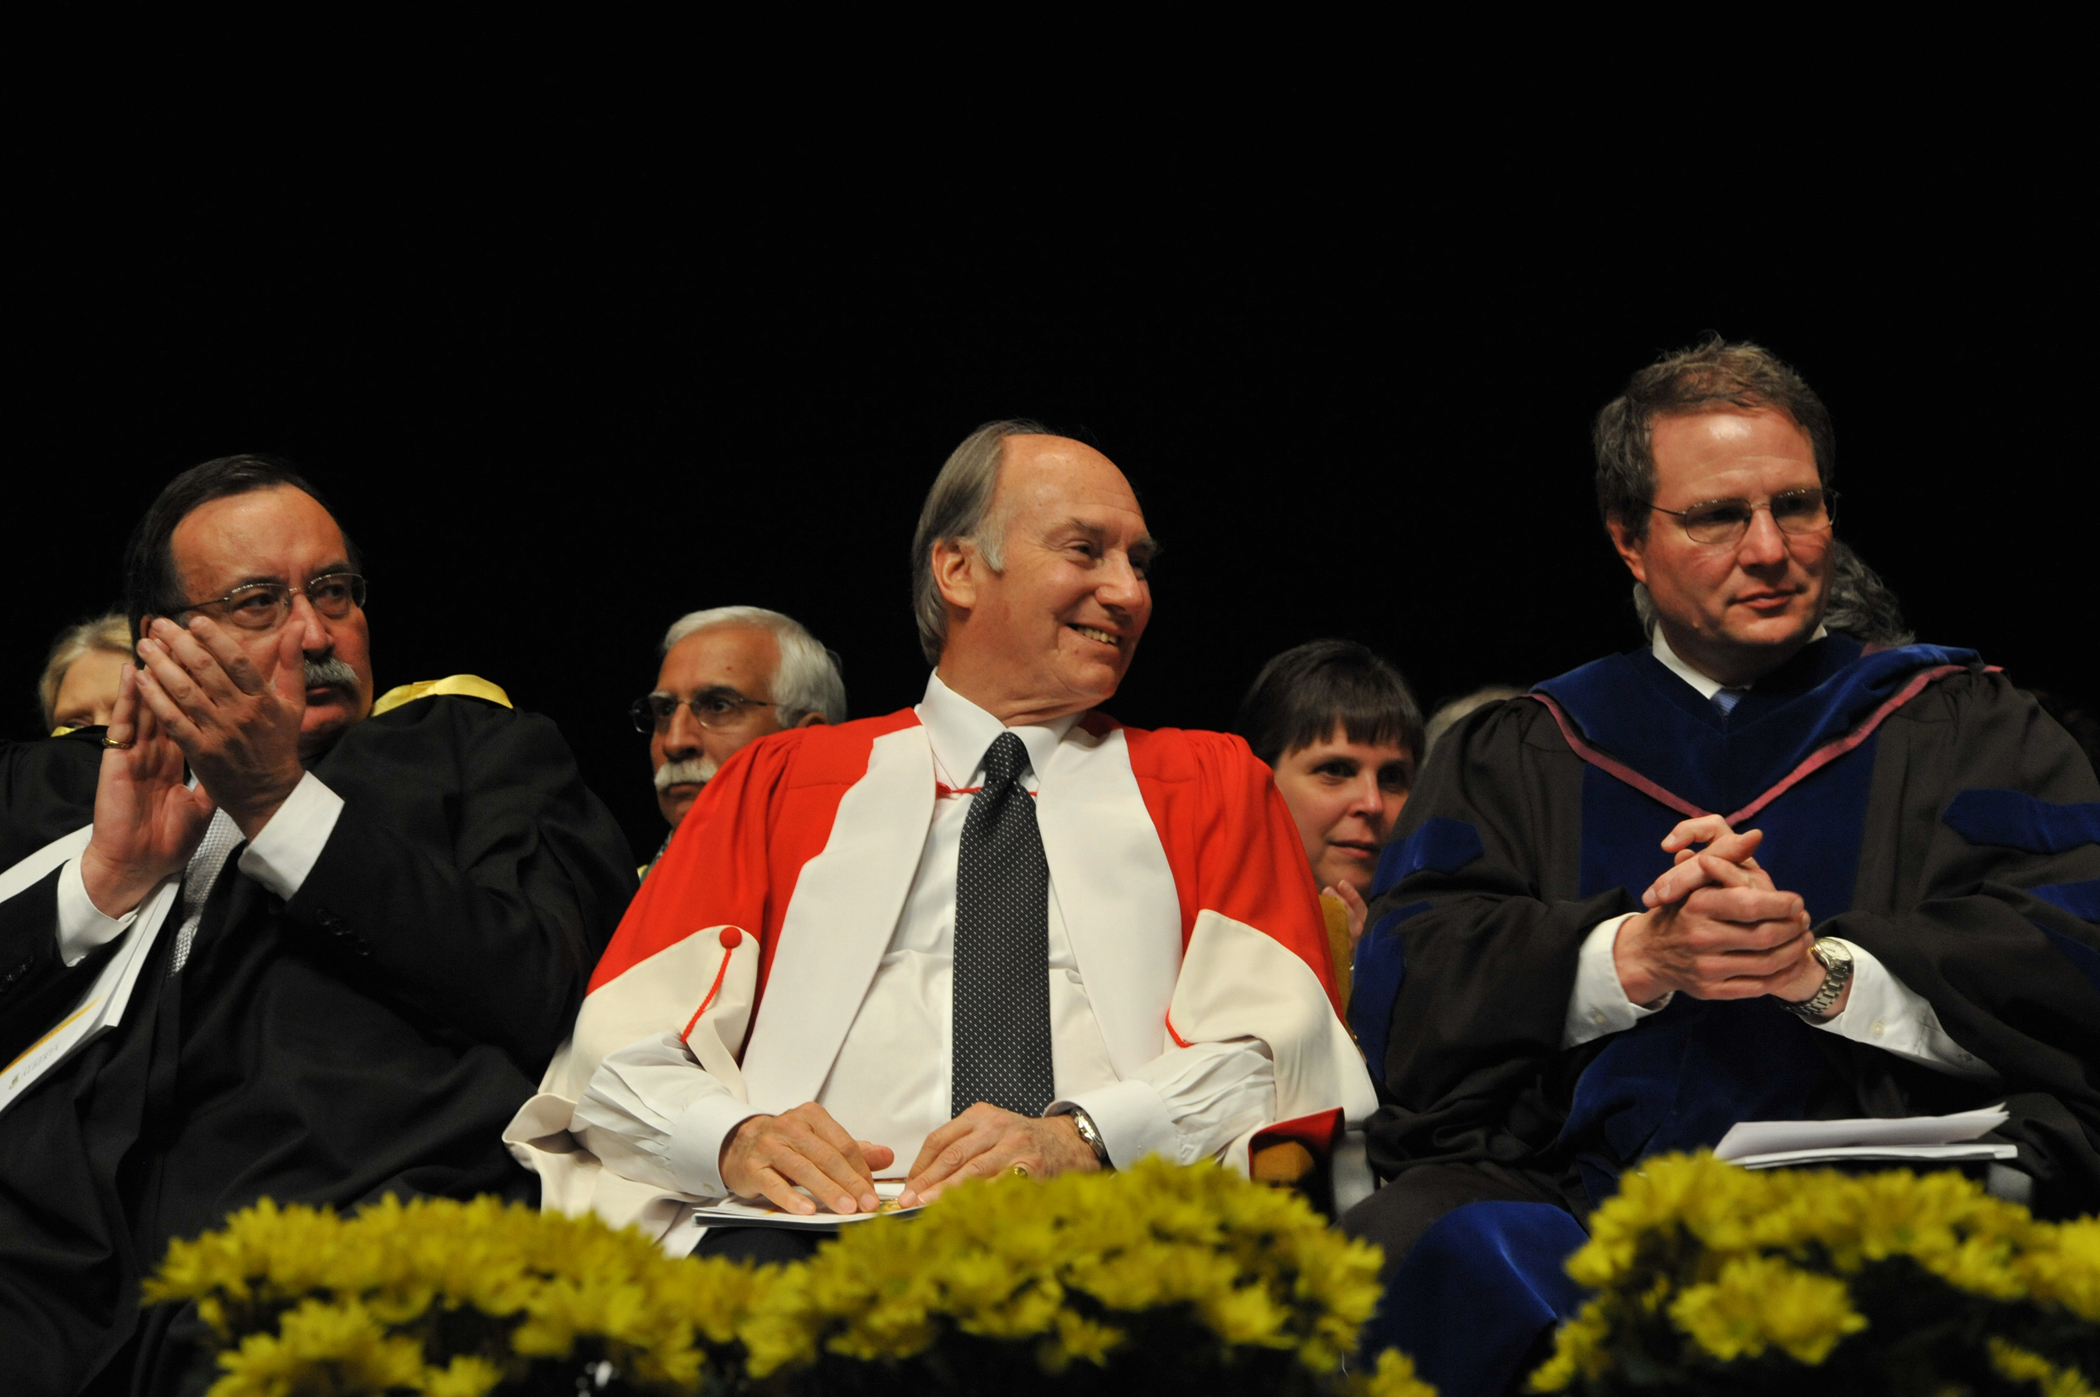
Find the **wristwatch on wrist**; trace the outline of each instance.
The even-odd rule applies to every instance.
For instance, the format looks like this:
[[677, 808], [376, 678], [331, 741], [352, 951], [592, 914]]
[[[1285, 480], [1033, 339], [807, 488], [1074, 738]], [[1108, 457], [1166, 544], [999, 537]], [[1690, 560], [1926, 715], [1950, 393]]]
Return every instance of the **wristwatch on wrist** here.
[[1812, 945], [1811, 954], [1825, 967], [1826, 975], [1823, 984], [1809, 1000], [1798, 1002], [1780, 1000], [1783, 1006], [1806, 1021], [1816, 1022], [1827, 1017], [1847, 986], [1854, 972], [1854, 960], [1842, 941], [1823, 939]]
[[1087, 1112], [1075, 1106], [1065, 1105], [1050, 1114], [1070, 1116], [1080, 1138], [1093, 1152], [1100, 1166], [1105, 1170], [1112, 1167], [1105, 1141]]

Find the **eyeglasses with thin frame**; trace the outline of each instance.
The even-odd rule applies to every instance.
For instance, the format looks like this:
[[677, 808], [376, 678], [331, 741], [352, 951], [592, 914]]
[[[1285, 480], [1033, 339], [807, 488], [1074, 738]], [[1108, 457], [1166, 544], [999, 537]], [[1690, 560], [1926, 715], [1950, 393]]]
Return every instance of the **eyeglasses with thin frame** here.
[[1701, 502], [1681, 511], [1651, 505], [1651, 509], [1676, 517], [1693, 542], [1711, 545], [1730, 545], [1740, 542], [1747, 532], [1758, 508], [1767, 509], [1775, 525], [1784, 533], [1797, 536], [1816, 533], [1833, 527], [1835, 520], [1837, 491], [1824, 488], [1806, 488], [1780, 492], [1761, 505], [1739, 497]]
[[359, 574], [346, 572], [321, 575], [310, 580], [301, 589], [274, 582], [246, 583], [219, 599], [188, 604], [173, 614], [170, 619], [187, 628], [187, 617], [194, 613], [208, 613], [239, 628], [252, 631], [268, 631], [282, 624], [291, 612], [294, 596], [305, 595], [319, 616], [333, 620], [345, 619], [353, 609], [363, 608], [367, 595], [367, 580]]
[[733, 730], [747, 721], [749, 709], [772, 706], [771, 702], [747, 698], [731, 690], [717, 688], [700, 691], [684, 701], [665, 693], [652, 693], [636, 700], [629, 707], [630, 718], [636, 730], [646, 735], [667, 731], [679, 706], [688, 707], [699, 726], [714, 731]]

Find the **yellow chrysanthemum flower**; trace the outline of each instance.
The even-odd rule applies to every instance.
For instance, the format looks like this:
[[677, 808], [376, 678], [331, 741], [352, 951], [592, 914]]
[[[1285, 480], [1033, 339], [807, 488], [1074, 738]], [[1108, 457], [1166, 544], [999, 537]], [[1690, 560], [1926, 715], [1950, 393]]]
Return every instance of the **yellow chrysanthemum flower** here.
[[1715, 1282], [1686, 1287], [1668, 1306], [1669, 1318], [1708, 1353], [1724, 1361], [1763, 1353], [1767, 1347], [1777, 1347], [1802, 1363], [1819, 1364], [1843, 1337], [1867, 1328], [1867, 1321], [1853, 1307], [1843, 1280], [1802, 1271], [1781, 1259], [1769, 1257], [1739, 1257], [1726, 1262]]

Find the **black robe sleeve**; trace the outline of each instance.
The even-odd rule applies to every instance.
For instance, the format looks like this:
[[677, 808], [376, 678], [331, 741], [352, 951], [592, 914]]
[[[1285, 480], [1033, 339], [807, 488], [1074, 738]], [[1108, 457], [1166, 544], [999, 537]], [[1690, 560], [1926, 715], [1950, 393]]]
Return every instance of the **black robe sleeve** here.
[[[2022, 1146], [2022, 1165], [2062, 1197], [2053, 1211], [2100, 1205], [2100, 939], [2100, 927], [2036, 893], [2100, 879], [2100, 844], [2045, 830], [2030, 819], [2100, 800], [2100, 784], [2076, 744], [2035, 702], [1999, 675], [1973, 674], [1941, 682], [1893, 717], [1883, 729], [1869, 831], [1888, 831], [1864, 845], [1852, 909], [1818, 927], [1818, 934], [1844, 937], [1871, 952], [1902, 983], [1928, 1000], [1949, 1036], [2000, 1073], [1992, 1092], [2003, 1096], [2015, 1119], [2000, 1132]], [[1984, 791], [1985, 814], [1964, 818], [1963, 795]], [[1855, 1042], [1852, 1054], [1869, 1062], [1886, 1056]]]
[[[68, 1011], [99, 974], [109, 952], [93, 953], [70, 970], [58, 959], [56, 935], [57, 872], [0, 904], [0, 1063], [9, 1062]], [[31, 743], [0, 742], [0, 868], [8, 868], [60, 837], [90, 823], [99, 768], [101, 728]]]
[[[534, 1079], [568, 1032], [598, 954], [636, 889], [631, 857], [611, 814], [585, 786], [567, 746], [550, 720], [466, 698], [420, 700], [357, 726], [315, 771], [346, 803], [317, 862], [287, 906], [290, 917], [419, 1010], [473, 1039], [501, 1046]], [[422, 788], [425, 798], [405, 803], [394, 794], [405, 784]]]
[[1384, 1175], [1404, 1164], [1489, 1160], [1526, 1163], [1555, 1139], [1575, 1065], [1564, 1060], [1561, 1043], [1582, 940], [1598, 922], [1639, 908], [1623, 890], [1579, 899], [1581, 762], [1566, 746], [1544, 707], [1526, 699], [1484, 706], [1447, 735], [1427, 765], [1403, 813], [1396, 843], [1440, 819], [1477, 831], [1479, 855], [1454, 867], [1424, 867], [1375, 900], [1366, 921], [1371, 933], [1402, 937], [1405, 963], [1383, 1073], [1385, 1102], [1368, 1132], [1373, 1165]]
[[107, 730], [99, 727], [32, 742], [0, 741], [0, 868], [10, 867], [52, 841], [91, 822], [101, 752], [100, 739]]

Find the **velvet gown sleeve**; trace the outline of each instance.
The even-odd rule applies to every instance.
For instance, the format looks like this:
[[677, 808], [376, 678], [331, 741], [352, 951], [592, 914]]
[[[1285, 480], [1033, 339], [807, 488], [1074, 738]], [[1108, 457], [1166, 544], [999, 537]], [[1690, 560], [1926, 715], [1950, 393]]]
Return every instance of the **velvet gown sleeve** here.
[[535, 1077], [569, 1029], [593, 965], [635, 889], [633, 859], [612, 816], [586, 787], [567, 746], [549, 719], [466, 698], [444, 697], [414, 702], [357, 725], [315, 771], [346, 803], [324, 849], [286, 909], [291, 918], [423, 1013], [472, 1039], [496, 1044]]
[[[2022, 1166], [2084, 1208], [2100, 1205], [2100, 926], [2100, 784], [2073, 740], [2028, 697], [1999, 675], [1971, 674], [1944, 681], [1889, 721], [1876, 771], [1873, 810], [1894, 827], [1863, 849], [1853, 909], [1817, 927], [1818, 934], [1844, 937], [1871, 951], [1898, 979], [1928, 1000], [1950, 1036], [1996, 1070], [2013, 1121], [2000, 1132], [2022, 1146]], [[1885, 1057], [1859, 1045], [1853, 1056]]]
[[1560, 1129], [1566, 1084], [1595, 1051], [1563, 1054], [1561, 1042], [1582, 939], [1600, 920], [1639, 909], [1623, 890], [1580, 899], [1581, 767], [1541, 704], [1517, 699], [1482, 707], [1445, 738], [1418, 783], [1381, 865], [1366, 939], [1398, 937], [1405, 970], [1390, 1010], [1380, 1109], [1369, 1132], [1372, 1162], [1387, 1175], [1404, 1163], [1490, 1161], [1521, 1162], [1550, 1145]]

